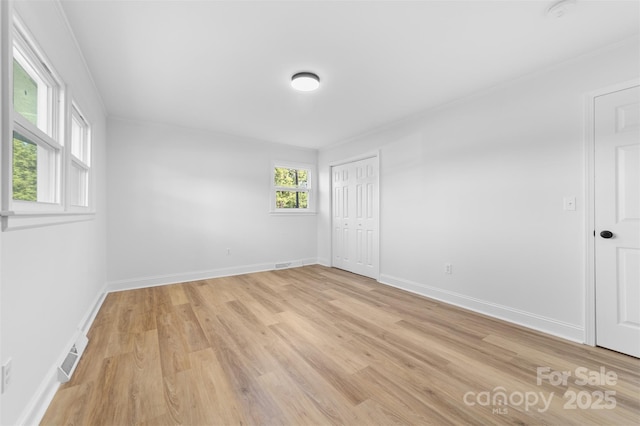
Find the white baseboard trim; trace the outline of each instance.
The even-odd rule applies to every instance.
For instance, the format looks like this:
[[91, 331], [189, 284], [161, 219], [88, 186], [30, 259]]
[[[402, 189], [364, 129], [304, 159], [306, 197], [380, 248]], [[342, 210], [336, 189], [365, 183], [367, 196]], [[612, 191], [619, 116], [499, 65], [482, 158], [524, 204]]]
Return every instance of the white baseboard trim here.
[[22, 426], [34, 426], [39, 425], [47, 409], [60, 385], [60, 383], [57, 379], [57, 365], [54, 365], [40, 385], [36, 393], [23, 412], [16, 424]]
[[[283, 261], [237, 266], [232, 267], [201, 271], [162, 275], [121, 280], [108, 282], [107, 287], [107, 292], [111, 292], [151, 287], [202, 280], [223, 277], [276, 270], [315, 264], [319, 263], [317, 258], [313, 258]], [[285, 267], [278, 267], [275, 265], [286, 265], [290, 265]]]
[[584, 343], [584, 328], [576, 325], [567, 323], [521, 310], [452, 292], [426, 285], [387, 275], [382, 273], [378, 282], [388, 285], [473, 311], [513, 323], [575, 342]]
[[105, 284], [96, 297], [93, 302], [90, 308], [82, 319], [80, 323], [79, 330], [86, 334], [89, 330], [95, 319], [108, 293], [107, 289], [107, 285]]
[[47, 374], [29, 403], [23, 411], [17, 423], [19, 425], [24, 426], [39, 425], [44, 415], [61, 383], [58, 379], [58, 366], [60, 366], [67, 355], [70, 347], [77, 341], [81, 333], [86, 334], [94, 320], [106, 296], [106, 284], [98, 293], [94, 301], [81, 320], [78, 326], [56, 361], [49, 369]]

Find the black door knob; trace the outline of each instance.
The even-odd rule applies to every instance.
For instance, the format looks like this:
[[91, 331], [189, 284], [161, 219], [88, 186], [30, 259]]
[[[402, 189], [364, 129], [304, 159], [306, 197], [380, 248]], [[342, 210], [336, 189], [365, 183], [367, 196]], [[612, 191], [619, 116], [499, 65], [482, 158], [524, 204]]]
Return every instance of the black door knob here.
[[601, 237], [607, 239], [611, 238], [615, 235], [613, 233], [607, 230], [603, 231], [600, 234]]

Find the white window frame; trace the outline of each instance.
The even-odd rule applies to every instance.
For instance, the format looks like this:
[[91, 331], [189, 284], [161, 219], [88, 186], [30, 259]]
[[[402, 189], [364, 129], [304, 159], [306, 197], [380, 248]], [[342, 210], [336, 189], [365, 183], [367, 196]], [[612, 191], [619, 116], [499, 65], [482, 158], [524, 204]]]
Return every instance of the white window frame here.
[[[69, 118], [69, 132], [67, 153], [69, 166], [68, 169], [67, 202], [69, 211], [85, 212], [90, 210], [92, 206], [92, 185], [93, 179], [92, 166], [91, 125], [78, 106], [76, 100], [71, 100], [68, 116]], [[87, 174], [84, 190], [84, 197], [86, 204], [80, 205], [75, 203], [70, 199], [73, 192], [72, 187], [76, 182], [73, 181], [72, 173], [74, 168], [80, 169]], [[79, 121], [81, 129], [81, 158], [77, 156], [73, 153], [73, 120]]]
[[[273, 161], [271, 164], [270, 179], [270, 195], [269, 199], [270, 205], [270, 214], [292, 214], [297, 215], [312, 214], [316, 214], [316, 204], [315, 177], [316, 173], [314, 165], [307, 163], [284, 161]], [[284, 168], [302, 170], [307, 170], [307, 186], [295, 188], [275, 185], [275, 168]], [[308, 208], [276, 208], [276, 191], [282, 191], [303, 192], [308, 194]]]
[[[27, 121], [18, 114], [14, 114], [14, 120], [11, 138], [11, 145], [13, 142], [13, 132], [20, 134], [38, 147], [50, 151], [53, 155], [45, 164], [41, 149], [38, 150], [38, 185], [37, 190], [38, 194], [46, 194], [52, 197], [54, 201], [28, 201], [13, 199], [13, 167], [11, 163], [11, 197], [10, 202], [13, 209], [17, 211], [62, 211], [61, 195], [60, 186], [62, 179], [62, 172], [61, 174], [63, 147], [59, 144], [51, 139], [46, 138], [42, 132], [38, 132], [33, 126], [26, 126], [24, 122]], [[11, 150], [13, 154], [13, 145], [12, 145]]]
[[[91, 131], [91, 122], [71, 98], [70, 91], [58, 74], [23, 22], [13, 9], [12, 3], [3, 1], [0, 5], [2, 9], [0, 27], [0, 63], [3, 67], [0, 71], [0, 88], [3, 95], [1, 101], [2, 105], [0, 117], [1, 127], [0, 183], [2, 187], [0, 201], [1, 205], [0, 214], [2, 232], [12, 230], [88, 220], [92, 220], [95, 216], [94, 201], [93, 141]], [[54, 152], [55, 160], [48, 165], [55, 168], [54, 178], [48, 182], [47, 189], [54, 194], [53, 202], [13, 200], [13, 137], [14, 131], [30, 142]], [[16, 53], [17, 61], [29, 74], [36, 73], [40, 82], [51, 88], [47, 90], [46, 97], [38, 90], [38, 102], [46, 102], [51, 106], [47, 111], [47, 126], [35, 125], [14, 110], [13, 99], [13, 70], [14, 48]], [[74, 109], [86, 125], [85, 131], [88, 152], [84, 159], [74, 158], [71, 152], [71, 122]], [[74, 165], [88, 171], [86, 199], [88, 206], [74, 206], [70, 199], [72, 179], [71, 175]], [[43, 163], [39, 161], [38, 174]]]
[[[42, 129], [41, 122], [35, 126], [52, 139], [57, 140], [61, 138], [60, 129], [60, 112], [59, 103], [61, 92], [61, 81], [52, 70], [51, 66], [47, 65], [47, 61], [44, 55], [26, 31], [26, 28], [16, 19], [13, 26], [12, 63], [14, 58], [31, 76], [32, 73], [36, 74], [36, 79], [46, 85], [48, 89], [46, 93], [40, 92], [38, 98], [38, 111], [42, 105], [47, 107], [47, 115], [39, 115], [39, 119], [46, 123], [46, 128]], [[10, 95], [13, 101], [13, 91]], [[21, 114], [15, 114], [23, 118]]]
[[[9, 112], [12, 116], [11, 145], [13, 140], [13, 132], [19, 133], [38, 147], [52, 152], [54, 156], [46, 167], [38, 166], [38, 194], [45, 193], [50, 195], [51, 201], [31, 201], [17, 200], [13, 198], [13, 148], [9, 149], [10, 157], [10, 184], [9, 209], [16, 212], [64, 212], [62, 193], [64, 170], [63, 158], [64, 154], [63, 135], [64, 126], [62, 121], [63, 113], [60, 108], [63, 98], [63, 84], [42, 52], [17, 16], [14, 16], [12, 35], [10, 66], [11, 83], [7, 93], [10, 97], [11, 108]], [[13, 62], [14, 58], [33, 79], [33, 72], [36, 78], [48, 88], [45, 94], [39, 92], [38, 101], [38, 111], [42, 105], [46, 105], [46, 116], [39, 119], [39, 123], [35, 125], [13, 109]], [[40, 154], [38, 164], [42, 164]]]

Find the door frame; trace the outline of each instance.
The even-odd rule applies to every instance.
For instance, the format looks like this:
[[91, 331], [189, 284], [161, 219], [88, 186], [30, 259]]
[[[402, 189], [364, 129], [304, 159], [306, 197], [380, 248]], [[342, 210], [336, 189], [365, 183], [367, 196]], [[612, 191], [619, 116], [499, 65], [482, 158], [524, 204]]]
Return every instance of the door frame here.
[[585, 110], [585, 130], [584, 135], [585, 157], [585, 217], [584, 221], [585, 227], [585, 310], [584, 343], [591, 346], [596, 346], [597, 341], [596, 330], [596, 306], [595, 255], [595, 127], [595, 101], [597, 97], [628, 89], [640, 85], [640, 79], [633, 79], [624, 82], [604, 87], [588, 93], [584, 96]]
[[377, 275], [374, 280], [379, 281], [381, 268], [380, 261], [381, 257], [380, 242], [381, 224], [380, 215], [380, 178], [381, 174], [380, 161], [380, 149], [334, 161], [328, 163], [329, 168], [330, 190], [329, 204], [330, 224], [330, 260], [329, 265], [334, 268], [334, 220], [333, 185], [333, 168], [339, 166], [358, 161], [374, 158], [377, 166], [378, 172], [375, 179], [376, 186], [375, 190], [376, 200], [376, 204], [374, 207], [377, 212], [376, 224], [377, 226], [377, 233], [374, 239], [374, 244], [377, 249]]

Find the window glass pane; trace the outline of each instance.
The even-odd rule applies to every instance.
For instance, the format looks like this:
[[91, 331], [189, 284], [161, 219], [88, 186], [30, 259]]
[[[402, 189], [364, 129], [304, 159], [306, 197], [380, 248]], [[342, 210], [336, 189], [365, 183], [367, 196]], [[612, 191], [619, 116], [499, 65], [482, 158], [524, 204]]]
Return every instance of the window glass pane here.
[[276, 191], [276, 208], [282, 209], [295, 208], [300, 208], [304, 209], [308, 208], [308, 192], [288, 191]]
[[275, 186], [298, 188], [296, 187], [306, 188], [308, 184], [308, 171], [303, 169], [296, 169], [282, 168], [276, 167], [275, 170]]
[[17, 133], [13, 132], [13, 199], [25, 201], [37, 201], [37, 179], [38, 175], [37, 170], [37, 154], [38, 146]]
[[13, 63], [13, 75], [14, 89], [13, 94], [14, 110], [19, 113], [34, 125], [38, 126], [38, 84], [14, 58]]
[[39, 145], [28, 138], [14, 131], [13, 133], [12, 160], [13, 199], [23, 201], [56, 202], [56, 178], [58, 167], [57, 152], [50, 148]]
[[75, 157], [84, 162], [85, 162], [83, 151], [83, 127], [82, 125], [75, 116], [72, 116], [72, 122], [71, 129], [72, 133], [71, 140], [71, 152]]
[[88, 206], [88, 172], [84, 169], [72, 163], [70, 178], [71, 179], [70, 192], [69, 196], [70, 198], [70, 203], [75, 206], [81, 206], [85, 207]]

